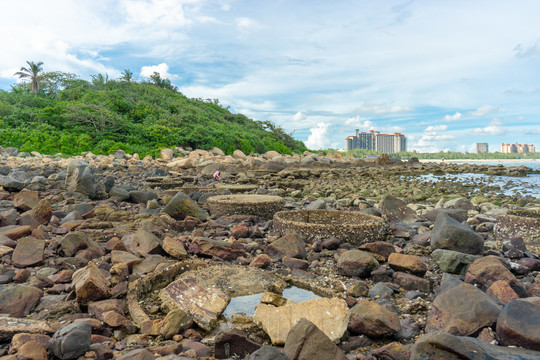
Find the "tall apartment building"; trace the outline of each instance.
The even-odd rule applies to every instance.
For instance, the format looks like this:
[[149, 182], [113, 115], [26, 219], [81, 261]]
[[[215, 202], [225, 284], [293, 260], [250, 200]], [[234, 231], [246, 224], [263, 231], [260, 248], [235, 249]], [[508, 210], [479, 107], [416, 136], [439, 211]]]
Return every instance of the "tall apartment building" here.
[[535, 146], [532, 144], [517, 144], [519, 143], [510, 144], [502, 143], [501, 146], [501, 153], [535, 153]]
[[402, 152], [406, 151], [406, 136], [400, 133], [388, 134], [381, 134], [381, 131], [370, 130], [370, 132], [359, 132], [359, 129], [356, 129], [356, 134], [347, 137], [345, 146], [346, 150], [359, 149], [375, 150], [387, 153]]
[[488, 153], [488, 143], [476, 143], [476, 152], [477, 154], [484, 153]]

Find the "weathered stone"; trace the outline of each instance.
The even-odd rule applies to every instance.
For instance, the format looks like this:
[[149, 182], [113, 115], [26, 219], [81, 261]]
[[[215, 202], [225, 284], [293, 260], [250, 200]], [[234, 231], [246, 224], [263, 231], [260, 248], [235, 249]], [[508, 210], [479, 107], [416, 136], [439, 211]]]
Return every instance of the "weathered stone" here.
[[502, 345], [511, 346], [518, 346], [539, 351], [540, 349], [540, 307], [530, 302], [521, 300], [511, 300], [505, 306], [498, 317], [496, 330], [498, 338]]
[[168, 254], [178, 259], [182, 259], [186, 257], [187, 257], [187, 252], [183, 244], [180, 240], [166, 236], [163, 241], [163, 250]]
[[458, 251], [471, 254], [477, 254], [482, 252], [484, 241], [482, 237], [466, 226], [460, 223], [451, 217], [441, 212], [436, 218], [431, 237], [431, 247], [434, 249], [445, 249]]
[[265, 268], [271, 265], [272, 261], [272, 259], [266, 254], [261, 254], [254, 258], [249, 265], [250, 267]]
[[91, 326], [88, 322], [77, 322], [65, 326], [56, 331], [52, 338], [50, 339], [48, 348], [57, 358], [64, 359], [76, 359], [80, 356], [85, 354], [85, 352], [90, 348]]
[[408, 272], [414, 275], [421, 276], [425, 274], [427, 270], [427, 266], [425, 262], [420, 258], [418, 256], [395, 253], [392, 253], [388, 258], [388, 263], [391, 268], [396, 271], [403, 271]]
[[160, 323], [159, 333], [166, 339], [170, 339], [191, 324], [192, 324], [192, 320], [190, 316], [186, 312], [181, 309], [177, 308], [170, 311]]
[[109, 299], [105, 300], [91, 302], [88, 303], [88, 313], [94, 316], [99, 320], [103, 320], [103, 313], [107, 312], [112, 310], [118, 312], [116, 313], [124, 314], [126, 309], [125, 302], [119, 299]]
[[25, 185], [24, 183], [13, 178], [8, 176], [0, 175], [0, 187], [2, 187], [7, 191], [16, 192], [20, 191], [24, 189]]
[[369, 275], [371, 271], [379, 267], [379, 262], [369, 253], [364, 251], [358, 250], [348, 250], [343, 253], [339, 258], [337, 265], [339, 271], [343, 274], [349, 276], [357, 276], [364, 277]]
[[48, 359], [46, 347], [38, 342], [34, 341], [29, 341], [20, 347], [17, 352], [17, 356], [24, 359], [39, 360], [46, 360]]
[[435, 221], [437, 216], [441, 213], [443, 213], [453, 218], [460, 223], [461, 223], [467, 220], [468, 215], [468, 211], [463, 209], [452, 209], [438, 208], [433, 210], [432, 210], [423, 215], [424, 218], [433, 222]]
[[78, 192], [92, 198], [96, 195], [96, 185], [97, 181], [94, 172], [94, 168], [87, 163], [81, 160], [77, 159], [73, 159], [69, 162], [67, 170], [67, 174], [65, 182], [66, 187], [69, 191]]
[[244, 246], [242, 243], [238, 242], [231, 243], [224, 241], [201, 237], [195, 237], [192, 241], [189, 247], [189, 252], [191, 253], [209, 256], [215, 256], [224, 260], [233, 260], [241, 256], [247, 256], [247, 254], [244, 250]]
[[241, 357], [245, 358], [248, 355], [259, 349], [261, 346], [248, 338], [245, 333], [237, 329], [232, 329], [227, 331], [218, 333], [215, 339], [214, 350], [214, 356], [218, 359], [228, 359], [232, 357]]
[[494, 282], [487, 288], [486, 293], [494, 298], [498, 300], [503, 304], [505, 304], [514, 299], [519, 299], [519, 297], [509, 284], [503, 280], [498, 280]]
[[317, 360], [325, 360], [329, 359], [340, 360], [348, 360], [345, 355], [333, 342], [324, 331], [322, 331], [312, 322], [302, 317], [291, 329], [285, 342], [284, 352], [290, 360], [300, 360], [304, 359]]
[[41, 263], [44, 261], [44, 257], [45, 241], [30, 236], [18, 239], [17, 245], [12, 255], [12, 259], [13, 265], [18, 267], [22, 267], [33, 266]]
[[515, 277], [503, 264], [500, 259], [492, 255], [490, 255], [479, 259], [473, 262], [468, 269], [465, 278], [465, 282], [477, 285], [482, 289], [486, 289], [497, 280], [505, 280], [520, 297], [526, 297], [527, 293]]
[[540, 352], [516, 348], [512, 348], [493, 345], [471, 337], [454, 336], [445, 332], [434, 332], [423, 336], [417, 341], [412, 350], [410, 360], [485, 360], [489, 359], [498, 360], [540, 360]]
[[46, 348], [50, 339], [50, 336], [43, 334], [19, 333], [13, 336], [10, 346], [10, 351], [13, 352], [17, 351], [20, 347], [29, 342], [36, 342], [40, 344]]
[[292, 258], [306, 258], [307, 255], [305, 243], [296, 236], [296, 234], [288, 234], [274, 241], [265, 247], [264, 252], [269, 255], [273, 259], [280, 259], [284, 256], [288, 256]]
[[140, 228], [130, 237], [125, 237], [124, 242], [126, 246], [132, 253], [145, 255], [150, 254], [155, 254], [161, 252], [161, 240], [151, 232], [144, 228]]
[[386, 260], [392, 253], [396, 252], [396, 247], [395, 249], [394, 245], [384, 241], [375, 241], [377, 242], [373, 242], [361, 245], [358, 249], [363, 250], [383, 256]]
[[84, 249], [88, 247], [87, 241], [87, 237], [84, 233], [80, 232], [70, 232], [61, 239], [60, 243], [60, 247], [62, 252], [64, 256], [71, 257], [75, 255], [78, 251]]
[[129, 351], [127, 352], [123, 355], [115, 359], [118, 360], [154, 360], [156, 357], [149, 350], [142, 348], [143, 349], [138, 349]]
[[26, 319], [22, 319], [10, 317], [0, 317], [0, 340], [6, 341], [7, 340], [11, 340], [14, 335], [22, 333], [37, 334], [51, 334], [54, 332], [48, 324], [47, 322], [43, 321]]
[[348, 328], [352, 333], [376, 337], [380, 336], [393, 335], [399, 332], [401, 328], [398, 315], [373, 301], [367, 300], [360, 300], [349, 312], [350, 316], [349, 321]]
[[448, 273], [465, 275], [468, 267], [471, 264], [476, 260], [480, 258], [479, 256], [464, 253], [456, 251], [441, 249], [436, 249], [430, 254], [436, 261], [442, 271]]
[[39, 195], [38, 191], [27, 190], [23, 190], [15, 195], [13, 199], [13, 205], [18, 209], [23, 212], [27, 211], [31, 209], [37, 205], [39, 201]]
[[27, 316], [38, 303], [42, 296], [42, 291], [36, 287], [25, 285], [16, 285], [3, 288], [0, 292], [0, 314], [8, 314], [9, 316], [19, 318]]
[[164, 209], [163, 212], [178, 220], [182, 220], [187, 216], [192, 216], [204, 220], [208, 219], [208, 214], [202, 209], [192, 200], [186, 194], [182, 192], [178, 192], [167, 204]]
[[199, 326], [208, 331], [212, 330], [216, 323], [218, 317], [226, 307], [230, 298], [220, 290], [216, 288], [206, 288], [200, 285], [195, 278], [183, 278], [170, 283], [167, 287], [160, 291], [160, 297], [167, 307], [171, 310], [175, 308], [179, 308], [188, 313]]
[[291, 329], [300, 319], [305, 318], [313, 323], [317, 326], [333, 341], [340, 339], [347, 328], [348, 314], [347, 316], [348, 308], [344, 300], [336, 298], [318, 298], [296, 303], [289, 303], [280, 307], [275, 307], [271, 305], [259, 304], [255, 311], [254, 320], [270, 337], [273, 345], [279, 345], [284, 344], [288, 333]]
[[9, 226], [0, 227], [0, 236], [5, 236], [10, 239], [12, 240], [16, 240], [28, 235], [30, 235], [32, 231], [32, 227], [27, 225], [20, 226], [14, 225], [7, 225]]
[[469, 210], [473, 209], [473, 205], [467, 198], [461, 197], [459, 198], [453, 199], [446, 201], [443, 205], [444, 208], [456, 209], [465, 210]]
[[148, 201], [157, 199], [158, 197], [157, 192], [153, 191], [130, 191], [129, 194], [131, 202], [138, 204], [146, 204]]
[[290, 360], [285, 355], [276, 348], [272, 346], [268, 345], [265, 345], [258, 350], [252, 353], [248, 358], [248, 360]]
[[433, 302], [431, 311], [430, 311], [425, 331], [430, 332], [442, 330], [455, 335], [469, 335], [474, 333], [483, 327], [493, 325], [497, 320], [501, 309], [495, 300], [477, 288], [469, 284], [460, 284], [451, 288], [437, 296]]
[[[30, 210], [21, 215], [21, 218], [23, 215], [34, 220], [38, 224], [43, 225], [47, 225], [52, 217], [52, 209], [50, 201], [47, 199], [39, 201], [37, 205]], [[24, 224], [21, 223], [21, 225], [26, 225]]]
[[496, 221], [494, 232], [495, 236], [500, 239], [506, 239], [521, 236], [527, 245], [540, 246], [540, 210], [530, 210], [513, 210], [505, 215], [498, 215]]
[[130, 253], [126, 251], [114, 250], [112, 251], [111, 252], [111, 263], [114, 264], [125, 264], [127, 265], [129, 270], [131, 271], [135, 265], [139, 264], [142, 260], [141, 258]]
[[153, 271], [161, 264], [168, 263], [172, 263], [164, 257], [160, 255], [148, 255], [145, 259], [134, 267], [132, 273], [138, 275], [143, 275], [149, 273]]
[[386, 195], [380, 202], [379, 207], [382, 211], [383, 216], [391, 222], [404, 221], [412, 221], [415, 217], [415, 211], [410, 208], [401, 200], [397, 198], [390, 195]]
[[93, 263], [89, 263], [86, 267], [78, 270], [73, 274], [72, 281], [72, 287], [76, 294], [78, 303], [85, 304], [91, 301], [101, 300], [110, 297], [109, 282], [97, 267]]
[[102, 313], [103, 322], [107, 325], [113, 328], [118, 328], [127, 333], [135, 333], [137, 329], [133, 323], [128, 319], [114, 310], [110, 310]]
[[409, 360], [411, 354], [409, 348], [405, 345], [398, 342], [393, 342], [380, 348], [373, 352], [373, 356], [378, 360]]

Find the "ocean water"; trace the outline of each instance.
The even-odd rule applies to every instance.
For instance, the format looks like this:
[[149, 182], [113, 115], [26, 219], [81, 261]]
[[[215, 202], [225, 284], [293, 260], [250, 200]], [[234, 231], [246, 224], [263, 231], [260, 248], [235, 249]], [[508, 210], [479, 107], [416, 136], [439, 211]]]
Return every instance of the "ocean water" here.
[[[476, 184], [494, 186], [499, 186], [503, 194], [512, 196], [518, 193], [523, 196], [530, 195], [537, 198], [540, 198], [540, 174], [529, 174], [524, 177], [517, 177], [489, 175], [481, 174], [466, 173], [459, 174], [431, 175], [433, 174], [419, 176], [423, 179], [436, 182], [444, 179], [454, 181], [466, 184]], [[496, 165], [500, 164], [507, 167], [523, 165], [534, 170], [540, 170], [540, 160], [514, 161], [507, 161], [487, 160], [473, 161], [461, 160], [457, 161], [447, 160], [446, 163], [457, 163], [459, 164], [468, 163], [480, 165]]]

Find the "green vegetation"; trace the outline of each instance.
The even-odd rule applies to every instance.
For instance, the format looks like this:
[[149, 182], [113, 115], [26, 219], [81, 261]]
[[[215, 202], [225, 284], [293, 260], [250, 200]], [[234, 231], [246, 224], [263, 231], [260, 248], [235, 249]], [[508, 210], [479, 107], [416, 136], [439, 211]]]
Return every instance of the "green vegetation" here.
[[17, 75], [29, 81], [12, 86], [11, 91], [0, 91], [0, 146], [17, 148], [21, 151], [37, 151], [44, 154], [54, 154], [75, 155], [87, 150], [97, 154], [107, 154], [116, 149], [122, 149], [129, 153], [137, 153], [141, 156], [158, 154], [160, 149], [179, 146], [203, 149], [219, 148], [229, 155], [237, 149], [247, 153], [261, 153], [272, 150], [287, 154], [308, 150], [302, 142], [294, 139], [282, 129], [267, 121], [254, 121], [241, 114], [234, 114], [220, 104], [218, 100], [188, 99], [168, 80], [155, 73], [146, 81], [136, 83], [132, 72], [126, 69], [119, 80], [110, 80], [107, 74], [94, 75], [91, 82], [83, 80], [74, 74], [58, 72], [42, 72], [41, 63], [28, 62], [29, 68], [21, 68]]

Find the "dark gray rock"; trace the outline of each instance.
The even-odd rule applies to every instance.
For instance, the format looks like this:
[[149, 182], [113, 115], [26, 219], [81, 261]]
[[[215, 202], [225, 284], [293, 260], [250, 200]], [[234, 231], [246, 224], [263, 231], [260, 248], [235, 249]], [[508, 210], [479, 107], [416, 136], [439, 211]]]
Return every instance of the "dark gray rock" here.
[[465, 225], [462, 224], [446, 214], [441, 213], [436, 218], [431, 237], [431, 247], [434, 249], [444, 249], [457, 251], [472, 254], [477, 254], [481, 253], [483, 249], [484, 239], [479, 235]]
[[507, 303], [498, 317], [496, 330], [498, 339], [502, 345], [511, 346], [518, 346], [538, 351], [540, 351], [540, 307], [530, 302], [521, 300], [512, 300]]
[[26, 185], [22, 182], [17, 180], [11, 177], [0, 175], [0, 186], [4, 188], [6, 190], [12, 192], [18, 192], [22, 190], [25, 186]]
[[97, 181], [94, 172], [94, 168], [85, 162], [81, 160], [77, 159], [72, 159], [68, 165], [66, 178], [65, 183], [66, 186], [69, 191], [78, 192], [83, 194], [91, 198], [94, 198], [96, 191], [96, 185]]
[[265, 345], [258, 350], [253, 353], [249, 356], [248, 360], [289, 360], [287, 357], [276, 348], [272, 346], [268, 345]]
[[91, 330], [91, 325], [86, 322], [76, 322], [65, 326], [56, 331], [52, 338], [49, 341], [48, 349], [50, 350], [53, 355], [63, 360], [70, 359], [75, 359], [85, 354], [86, 351], [90, 348]]

